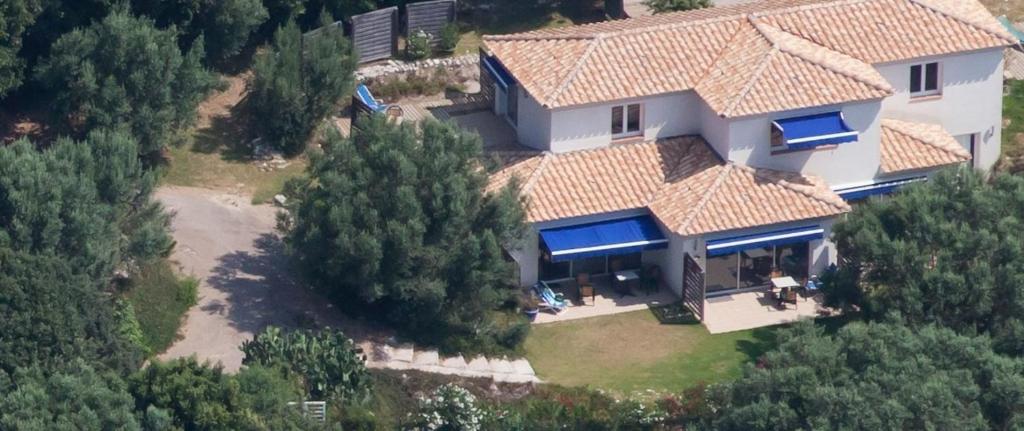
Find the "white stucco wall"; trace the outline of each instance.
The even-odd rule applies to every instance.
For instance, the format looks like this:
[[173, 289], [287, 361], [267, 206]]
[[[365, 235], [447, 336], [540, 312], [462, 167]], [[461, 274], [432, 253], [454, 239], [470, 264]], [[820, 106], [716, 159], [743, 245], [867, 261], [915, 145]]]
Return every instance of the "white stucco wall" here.
[[728, 159], [730, 143], [730, 134], [729, 120], [723, 118], [713, 111], [709, 105], [701, 99], [698, 98], [701, 126], [700, 133], [712, 149], [723, 159]]
[[[896, 91], [894, 95], [884, 100], [882, 107], [882, 115], [887, 118], [940, 124], [953, 136], [976, 133], [980, 136], [975, 167], [989, 170], [999, 158], [1001, 127], [1003, 79], [1003, 49], [990, 49], [949, 56], [923, 58], [916, 60], [875, 65], [876, 69], [886, 78]], [[933, 97], [914, 100], [909, 97], [910, 65], [938, 61], [940, 65], [941, 97]]]
[[551, 124], [552, 118], [551, 111], [543, 107], [524, 89], [520, 88], [518, 92], [518, 118], [516, 129], [518, 140], [521, 144], [540, 150], [548, 150], [551, 139]]
[[[880, 100], [866, 102], [819, 107], [754, 116], [728, 119], [729, 160], [748, 166], [809, 174], [819, 176], [830, 184], [844, 184], [875, 178], [880, 162]], [[857, 141], [824, 148], [772, 154], [770, 135], [772, 120], [837, 111], [842, 111], [849, 126], [860, 133]]]
[[586, 149], [606, 147], [612, 144], [611, 127], [611, 113], [613, 107], [637, 102], [642, 103], [642, 121], [643, 139], [648, 140], [690, 134], [700, 133], [699, 99], [692, 91], [684, 92], [638, 99], [630, 99], [604, 104], [595, 104], [556, 109], [551, 112], [550, 150], [557, 153]]

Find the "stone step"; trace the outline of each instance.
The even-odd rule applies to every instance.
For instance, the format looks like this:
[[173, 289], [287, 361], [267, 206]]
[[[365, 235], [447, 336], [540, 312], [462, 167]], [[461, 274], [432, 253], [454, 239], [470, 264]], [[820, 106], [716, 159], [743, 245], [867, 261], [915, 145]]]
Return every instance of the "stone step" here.
[[535, 372], [527, 359], [521, 358], [516, 360], [512, 361], [512, 366], [515, 372], [522, 375], [535, 376]]
[[410, 343], [405, 343], [394, 346], [389, 346], [391, 350], [390, 354], [390, 358], [392, 361], [409, 362], [413, 362], [415, 354], [414, 346]]
[[504, 357], [500, 359], [492, 359], [489, 361], [491, 366], [491, 370], [496, 373], [500, 373], [507, 374], [515, 373], [515, 370], [512, 364], [508, 359]]
[[412, 363], [418, 366], [435, 366], [439, 365], [439, 354], [437, 350], [429, 349], [431, 350], [419, 350], [415, 351]]
[[456, 356], [444, 358], [441, 362], [442, 367], [454, 369], [459, 370], [463, 370], [467, 368], [468, 364], [461, 354]]
[[467, 369], [475, 372], [490, 373], [492, 370], [489, 362], [487, 358], [482, 356], [477, 356], [469, 361], [467, 365]]

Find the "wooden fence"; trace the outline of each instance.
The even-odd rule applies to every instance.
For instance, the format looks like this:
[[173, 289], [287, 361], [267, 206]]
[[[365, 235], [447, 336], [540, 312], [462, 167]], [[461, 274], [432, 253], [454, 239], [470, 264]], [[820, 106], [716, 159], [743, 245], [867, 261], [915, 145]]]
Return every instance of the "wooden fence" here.
[[684, 258], [683, 291], [683, 302], [695, 315], [699, 320], [704, 321], [704, 305], [706, 292], [705, 287], [705, 274], [699, 263], [691, 256], [687, 253]]
[[440, 32], [444, 26], [455, 21], [456, 15], [456, 0], [432, 0], [415, 3], [410, 3], [405, 6], [405, 34], [407, 36], [421, 30], [430, 35], [432, 44], [436, 46], [439, 41]]
[[390, 58], [398, 51], [398, 7], [389, 7], [383, 9], [352, 16], [350, 20], [350, 37], [358, 55], [360, 63], [368, 62]]

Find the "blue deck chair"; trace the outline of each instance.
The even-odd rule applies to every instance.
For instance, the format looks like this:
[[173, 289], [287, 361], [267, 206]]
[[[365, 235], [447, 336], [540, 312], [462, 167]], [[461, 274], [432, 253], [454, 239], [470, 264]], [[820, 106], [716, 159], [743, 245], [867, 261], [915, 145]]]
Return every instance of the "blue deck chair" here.
[[386, 111], [389, 107], [389, 106], [374, 98], [368, 87], [363, 84], [359, 84], [356, 89], [356, 96], [360, 102], [373, 112], [377, 113]]
[[560, 295], [555, 294], [551, 288], [544, 282], [541, 281], [534, 285], [534, 290], [541, 302], [540, 307], [542, 309], [549, 309], [557, 313], [562, 311], [569, 307], [569, 303]]

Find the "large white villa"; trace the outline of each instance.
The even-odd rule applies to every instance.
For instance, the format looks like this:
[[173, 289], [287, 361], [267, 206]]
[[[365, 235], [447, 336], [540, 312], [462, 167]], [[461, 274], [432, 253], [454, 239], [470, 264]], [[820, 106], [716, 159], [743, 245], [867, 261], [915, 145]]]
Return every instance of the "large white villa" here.
[[513, 127], [523, 150], [498, 153], [503, 165], [492, 177], [490, 190], [505, 186], [514, 176], [527, 204], [527, 219], [533, 230], [510, 255], [519, 263], [521, 285], [572, 279], [582, 271], [596, 277], [617, 270], [656, 264], [667, 287], [690, 303], [703, 303], [705, 297], [763, 287], [779, 271], [801, 281], [822, 271], [838, 257], [829, 240], [832, 222], [850, 210], [851, 201], [889, 192], [949, 165], [964, 164], [988, 170], [999, 158], [1004, 48], [1015, 41], [977, 0], [766, 0], [747, 4], [484, 38], [481, 83], [493, 97], [493, 110]]

